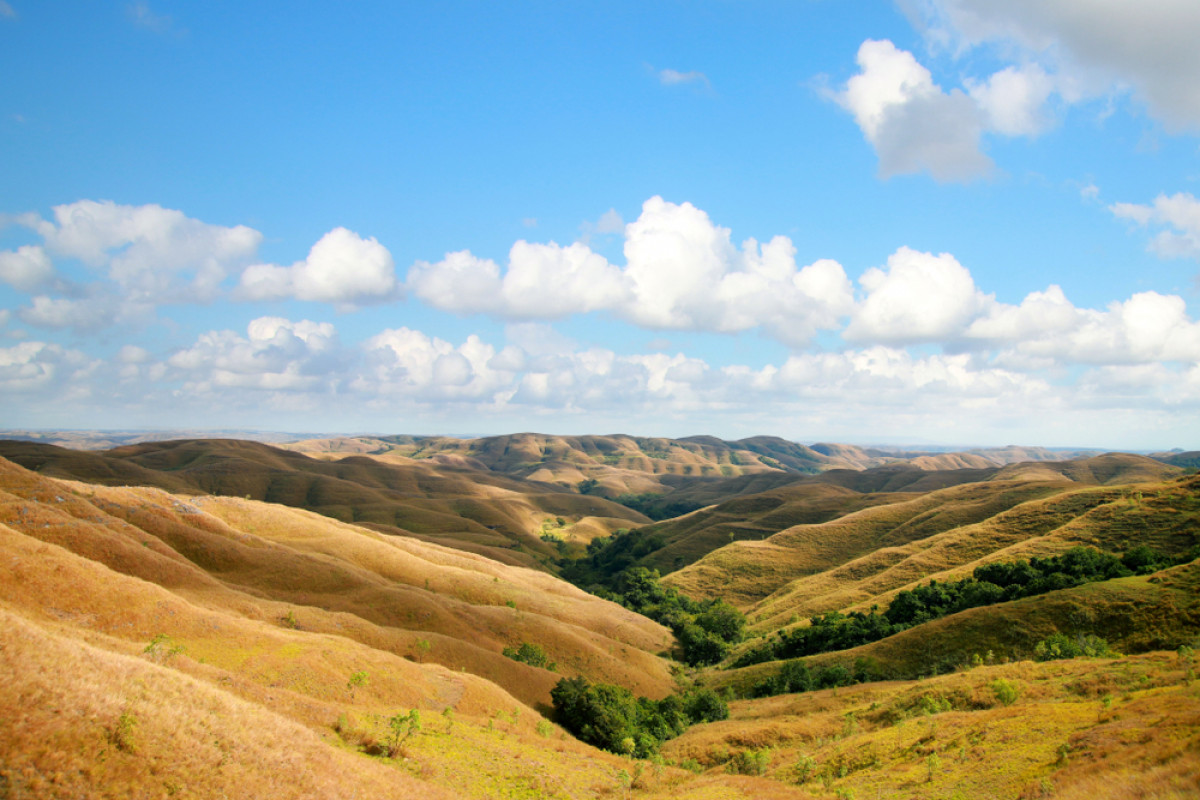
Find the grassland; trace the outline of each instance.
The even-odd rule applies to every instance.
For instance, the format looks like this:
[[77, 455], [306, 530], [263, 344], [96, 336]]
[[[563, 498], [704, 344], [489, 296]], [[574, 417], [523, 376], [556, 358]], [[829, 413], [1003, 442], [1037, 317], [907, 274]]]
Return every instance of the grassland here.
[[[0, 458], [0, 717], [0, 798], [49, 797], [885, 798], [1180, 798], [1200, 796], [1200, 692], [1193, 653], [1175, 648], [1200, 636], [1200, 563], [1185, 563], [1153, 575], [1112, 580], [951, 615], [853, 650], [811, 657], [812, 666], [868, 660], [886, 680], [795, 695], [734, 701], [730, 719], [694, 727], [663, 747], [663, 761], [634, 761], [596, 750], [571, 738], [549, 718], [548, 692], [560, 677], [579, 675], [659, 698], [692, 681], [741, 693], [780, 664], [690, 671], [670, 662], [671, 633], [654, 622], [559, 581], [537, 558], [561, 552], [540, 537], [592, 524], [598, 534], [637, 517], [577, 514], [576, 502], [601, 502], [559, 484], [501, 473], [487, 459], [517, 472], [546, 437], [416, 449], [424, 440], [397, 437], [345, 459], [346, 442], [331, 442], [324, 457], [246, 448], [147, 444], [99, 455], [35, 450], [37, 472]], [[645, 472], [679, 491], [711, 491], [713, 507], [667, 524], [699, 558], [666, 580], [699, 596], [724, 595], [748, 611], [753, 635], [763, 635], [822, 611], [866, 609], [923, 580], [961, 578], [981, 563], [1057, 553], [1080, 543], [1116, 553], [1142, 543], [1179, 557], [1200, 542], [1200, 480], [1158, 463], [1125, 456], [1008, 466], [970, 461], [935, 472], [897, 465], [860, 472], [832, 469], [814, 479], [772, 468], [685, 484], [647, 452], [717, 452], [714, 441], [633, 440], [645, 461], [601, 466]], [[340, 481], [385, 497], [425, 501], [458, 528], [427, 533], [295, 507], [319, 502]], [[1055, 632], [1103, 634], [1126, 657], [1038, 663], [1025, 660], [1038, 640]], [[504, 658], [502, 649], [535, 642], [557, 663], [557, 673]], [[245, 492], [199, 490], [201, 476], [217, 489], [266, 474], [292, 476]], [[473, 519], [511, 520], [488, 535], [519, 537], [481, 547]], [[401, 737], [388, 723], [416, 710], [420, 727]], [[787, 453], [768, 441], [755, 445], [778, 464]], [[816, 455], [850, 459], [834, 446], [814, 446]], [[569, 460], [578, 442], [541, 463]]]
[[489, 470], [431, 461], [392, 463], [361, 455], [350, 455], [336, 460], [320, 459], [254, 442], [221, 440], [184, 440], [129, 445], [102, 452], [83, 452], [36, 443], [0, 441], [0, 455], [41, 474], [113, 486], [129, 485], [152, 486], [174, 492], [238, 497], [302, 508], [386, 533], [440, 543], [509, 564], [547, 569], [557, 555], [556, 546], [540, 537], [545, 521], [563, 518], [565, 536], [585, 544], [593, 537], [649, 521], [639, 513], [600, 497], [580, 495], [555, 485], [506, 476]]
[[[766, 751], [765, 777], [802, 788], [811, 797], [982, 798], [1191, 798], [1200, 793], [1200, 684], [1194, 679], [1195, 661], [1166, 652], [1118, 659], [1084, 659], [1044, 663], [1022, 662], [981, 667], [918, 681], [886, 682], [733, 703], [729, 720], [695, 728], [665, 746], [668, 758], [691, 759], [708, 770], [718, 770], [741, 751]], [[1015, 692], [1015, 700], [1006, 705], [995, 690], [1001, 680]]]

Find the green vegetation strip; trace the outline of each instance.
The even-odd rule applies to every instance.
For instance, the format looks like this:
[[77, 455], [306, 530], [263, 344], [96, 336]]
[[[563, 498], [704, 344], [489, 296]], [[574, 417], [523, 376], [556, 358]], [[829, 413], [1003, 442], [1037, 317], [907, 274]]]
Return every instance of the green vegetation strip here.
[[[836, 611], [812, 617], [810, 626], [775, 633], [773, 638], [742, 653], [730, 665], [736, 667], [848, 649], [879, 640], [929, 621], [971, 608], [991, 605], [1095, 582], [1137, 574], [1149, 574], [1177, 562], [1145, 546], [1137, 546], [1119, 558], [1087, 547], [1076, 547], [1059, 556], [985, 565], [975, 569], [973, 577], [943, 584], [935, 580], [911, 590], [901, 591], [882, 614], [875, 610], [845, 614]], [[1184, 557], [1183, 564], [1197, 557], [1194, 553]]]

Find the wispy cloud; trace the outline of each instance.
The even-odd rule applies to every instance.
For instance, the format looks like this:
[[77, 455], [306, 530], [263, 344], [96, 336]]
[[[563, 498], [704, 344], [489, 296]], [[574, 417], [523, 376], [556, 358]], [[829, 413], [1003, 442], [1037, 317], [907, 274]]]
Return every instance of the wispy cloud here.
[[1109, 211], [1119, 218], [1130, 220], [1143, 227], [1156, 227], [1160, 229], [1148, 246], [1151, 251], [1164, 258], [1183, 257], [1200, 258], [1200, 201], [1189, 193], [1178, 193], [1172, 196], [1160, 194], [1152, 204], [1115, 203], [1109, 206]]
[[11, 5], [3, 0], [0, 0], [0, 18], [4, 18], [15, 19], [18, 15]]
[[672, 86], [693, 83], [702, 85], [708, 89], [711, 85], [708, 78], [703, 72], [697, 71], [691, 71], [683, 72], [672, 69], [662, 69], [657, 72], [657, 76], [661, 84], [665, 86]]
[[131, 21], [137, 26], [159, 34], [169, 33], [175, 30], [174, 22], [171, 16], [157, 13], [150, 8], [148, 3], [143, 0], [131, 3], [126, 7], [127, 14]]

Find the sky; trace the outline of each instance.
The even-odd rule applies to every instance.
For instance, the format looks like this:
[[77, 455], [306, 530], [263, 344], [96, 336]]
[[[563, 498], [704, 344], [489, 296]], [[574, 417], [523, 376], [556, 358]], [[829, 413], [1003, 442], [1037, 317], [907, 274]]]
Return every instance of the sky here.
[[249, 429], [320, 433], [500, 434], [775, 435], [796, 441], [953, 446], [1017, 445], [1138, 450], [1200, 449], [1200, 3], [1189, 0], [689, 0], [195, 3], [166, 0], [0, 0], [0, 429]]

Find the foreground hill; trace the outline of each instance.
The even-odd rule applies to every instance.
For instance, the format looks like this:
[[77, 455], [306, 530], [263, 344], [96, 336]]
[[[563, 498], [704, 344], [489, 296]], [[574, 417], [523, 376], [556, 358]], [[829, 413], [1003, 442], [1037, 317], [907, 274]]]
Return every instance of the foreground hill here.
[[1200, 795], [1200, 696], [1195, 679], [1196, 660], [1192, 654], [1158, 653], [1117, 659], [1092, 659], [983, 666], [925, 680], [883, 682], [732, 703], [730, 720], [694, 728], [663, 748], [667, 757], [712, 769], [750, 763], [756, 772], [780, 783], [797, 786], [811, 797], [1018, 798], [1052, 797], [1073, 800], [1124, 800], [1131, 798], [1182, 800]]
[[333, 518], [447, 545], [508, 563], [529, 566], [545, 565], [556, 553], [555, 545], [542, 539], [547, 520], [554, 521], [556, 531], [567, 526], [583, 541], [622, 527], [649, 521], [637, 512], [599, 497], [585, 497], [555, 486], [463, 466], [429, 462], [387, 463], [360, 455], [324, 460], [254, 442], [231, 440], [184, 440], [124, 446], [103, 452], [84, 452], [29, 442], [0, 441], [0, 455], [43, 474], [110, 485], [145, 485], [178, 492], [236, 496], [308, 509]]
[[[545, 574], [406, 538], [385, 536], [302, 511], [233, 498], [178, 496], [147, 488], [110, 488], [51, 480], [0, 459], [4, 493], [0, 521], [15, 532], [68, 550], [128, 576], [170, 589], [174, 594], [223, 612], [245, 615], [247, 602], [256, 607], [253, 617], [347, 637], [369, 646], [483, 675], [528, 703], [546, 703], [558, 675], [504, 658], [500, 651], [529, 640], [545, 648], [566, 675], [603, 676], [653, 697], [668, 692], [672, 684], [666, 663], [653, 654], [670, 647], [669, 633], [654, 623]], [[192, 650], [222, 653], [232, 634], [198, 621], [190, 629], [166, 631], [190, 639]], [[126, 583], [118, 582], [101, 592], [46, 598], [46, 602], [79, 602], [81, 613], [97, 613], [90, 604], [104, 602], [114, 613], [125, 606], [119, 592]], [[14, 590], [32, 591], [33, 583]]]

